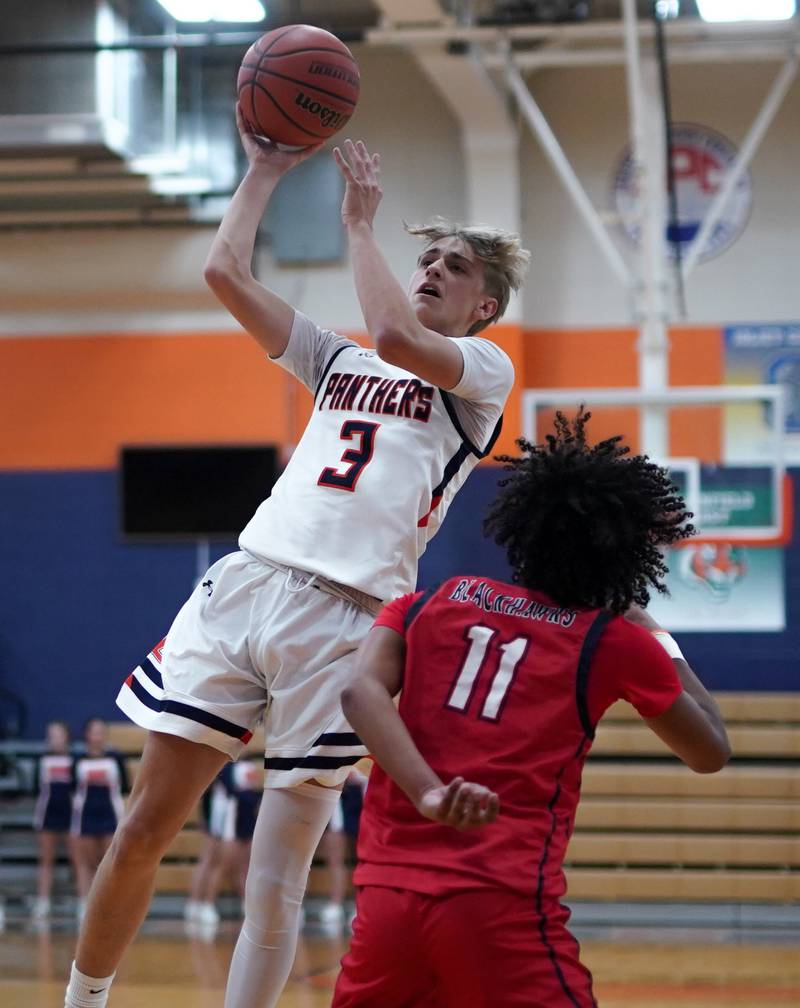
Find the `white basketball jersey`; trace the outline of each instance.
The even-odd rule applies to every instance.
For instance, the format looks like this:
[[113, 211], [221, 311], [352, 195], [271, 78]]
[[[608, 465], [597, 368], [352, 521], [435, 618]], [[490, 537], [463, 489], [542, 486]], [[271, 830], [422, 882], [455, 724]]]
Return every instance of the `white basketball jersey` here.
[[444, 391], [387, 362], [352, 341], [320, 329], [297, 312], [287, 352], [276, 361], [303, 381], [314, 392], [314, 412], [286, 469], [239, 538], [240, 548], [256, 556], [304, 569], [386, 600], [415, 589], [418, 558], [440, 525], [452, 499], [480, 458], [489, 454], [500, 430], [503, 406], [513, 381], [513, 366], [505, 353], [487, 340], [469, 336], [459, 341], [465, 363], [463, 379], [453, 392]]

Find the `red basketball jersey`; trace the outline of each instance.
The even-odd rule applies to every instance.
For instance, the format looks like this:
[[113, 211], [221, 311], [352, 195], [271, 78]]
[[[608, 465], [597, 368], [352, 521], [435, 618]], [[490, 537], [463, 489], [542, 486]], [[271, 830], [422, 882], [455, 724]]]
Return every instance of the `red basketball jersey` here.
[[561, 866], [574, 823], [583, 766], [601, 712], [620, 696], [630, 700], [644, 716], [653, 717], [667, 709], [682, 691], [673, 664], [652, 635], [624, 619], [599, 610], [572, 610], [558, 607], [540, 593], [493, 580], [456, 577], [427, 593], [403, 597], [386, 608], [376, 622], [405, 634], [408, 649], [399, 711], [421, 753], [445, 783], [457, 775], [497, 791], [501, 806], [496, 823], [463, 833], [422, 818], [404, 794], [376, 764], [370, 778], [361, 823], [355, 884], [392, 886], [436, 895], [483, 886], [502, 886], [546, 900], [560, 897], [566, 888]]

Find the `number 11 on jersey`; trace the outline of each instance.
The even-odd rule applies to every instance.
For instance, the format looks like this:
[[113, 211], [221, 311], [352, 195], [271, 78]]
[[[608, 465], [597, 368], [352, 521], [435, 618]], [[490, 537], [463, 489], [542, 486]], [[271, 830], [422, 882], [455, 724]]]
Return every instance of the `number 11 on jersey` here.
[[[456, 680], [446, 704], [448, 708], [462, 712], [466, 712], [476, 688], [480, 673], [485, 665], [495, 668], [490, 687], [479, 716], [483, 720], [498, 721], [518, 667], [528, 650], [530, 639], [522, 635], [507, 643], [495, 645], [494, 639], [499, 631], [481, 624], [470, 626], [466, 636], [469, 643]], [[490, 654], [490, 661], [486, 662], [487, 650]]]

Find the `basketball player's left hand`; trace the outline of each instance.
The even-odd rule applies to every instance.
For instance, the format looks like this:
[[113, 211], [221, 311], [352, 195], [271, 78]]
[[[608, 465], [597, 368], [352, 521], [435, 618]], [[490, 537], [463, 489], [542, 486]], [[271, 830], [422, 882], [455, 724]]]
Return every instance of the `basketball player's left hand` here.
[[354, 143], [348, 138], [344, 144], [344, 153], [338, 146], [333, 149], [334, 159], [346, 181], [346, 188], [341, 211], [343, 223], [347, 226], [364, 222], [371, 227], [383, 194], [380, 185], [380, 154], [370, 154], [362, 140]]
[[448, 785], [432, 788], [424, 793], [417, 806], [420, 813], [430, 819], [448, 825], [462, 831], [483, 826], [496, 820], [499, 810], [499, 799], [496, 793], [481, 785], [456, 777]]

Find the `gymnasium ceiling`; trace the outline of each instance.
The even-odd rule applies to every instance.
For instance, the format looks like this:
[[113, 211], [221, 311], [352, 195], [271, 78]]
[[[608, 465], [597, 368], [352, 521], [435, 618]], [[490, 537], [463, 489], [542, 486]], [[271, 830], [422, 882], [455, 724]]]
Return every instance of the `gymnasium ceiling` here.
[[[312, 23], [342, 32], [393, 26], [427, 26], [446, 23], [462, 25], [540, 23], [579, 20], [620, 20], [621, 0], [263, 0], [268, 12], [269, 24]], [[681, 16], [696, 16], [695, 0], [680, 0]], [[129, 0], [129, 8], [157, 7], [157, 0]], [[637, 0], [641, 17], [649, 16], [651, 0]]]
[[[587, 65], [597, 60], [622, 66], [621, 0], [264, 0], [269, 18], [257, 25], [180, 24], [184, 47], [171, 72], [163, 54], [172, 25], [157, 0], [36, 0], [31, 5], [11, 4], [4, 22], [0, 64], [0, 230], [6, 227], [91, 226], [106, 224], [208, 223], [218, 220], [236, 177], [238, 144], [232, 131], [227, 95], [238, 56], [248, 36], [285, 24], [309, 22], [335, 31], [347, 41], [407, 47], [426, 63], [433, 79], [446, 71], [463, 88], [474, 85], [470, 102], [485, 99], [486, 77], [477, 71], [465, 79], [467, 42], [479, 36], [485, 48], [485, 66], [496, 70], [505, 34], [481, 26], [502, 23], [520, 26], [510, 33], [515, 63], [530, 79], [538, 68], [555, 65]], [[743, 54], [780, 63], [790, 51], [800, 52], [800, 21], [774, 26], [710, 26], [698, 20], [693, 0], [680, 0], [682, 17], [668, 27], [670, 59], [739, 59]], [[112, 40], [137, 39], [136, 85], [120, 80], [120, 60], [103, 61], [102, 85], [93, 46], [100, 44], [98, 10], [112, 8], [126, 30]], [[115, 100], [128, 103], [129, 140], [116, 134]], [[560, 27], [555, 14], [584, 6], [585, 24]], [[650, 30], [651, 0], [637, 0], [643, 36]], [[59, 83], [49, 90], [39, 87], [43, 76]], [[502, 13], [516, 16], [503, 22]]]

